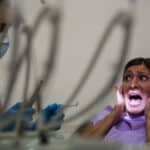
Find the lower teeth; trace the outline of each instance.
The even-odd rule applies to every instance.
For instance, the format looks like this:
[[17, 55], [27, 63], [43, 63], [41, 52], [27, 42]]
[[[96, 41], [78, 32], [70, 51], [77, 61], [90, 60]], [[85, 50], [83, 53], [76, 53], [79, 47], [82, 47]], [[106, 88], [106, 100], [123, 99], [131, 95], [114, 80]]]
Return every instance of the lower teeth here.
[[136, 105], [140, 104], [141, 100], [130, 100], [130, 104], [132, 105]]

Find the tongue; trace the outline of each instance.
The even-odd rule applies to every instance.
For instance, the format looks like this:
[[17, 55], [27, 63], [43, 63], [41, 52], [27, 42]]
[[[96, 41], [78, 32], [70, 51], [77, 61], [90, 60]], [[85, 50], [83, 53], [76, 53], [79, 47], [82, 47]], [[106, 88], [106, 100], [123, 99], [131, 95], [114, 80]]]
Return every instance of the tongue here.
[[135, 106], [140, 104], [141, 102], [141, 100], [139, 99], [133, 100], [133, 99], [129, 101], [129, 104]]

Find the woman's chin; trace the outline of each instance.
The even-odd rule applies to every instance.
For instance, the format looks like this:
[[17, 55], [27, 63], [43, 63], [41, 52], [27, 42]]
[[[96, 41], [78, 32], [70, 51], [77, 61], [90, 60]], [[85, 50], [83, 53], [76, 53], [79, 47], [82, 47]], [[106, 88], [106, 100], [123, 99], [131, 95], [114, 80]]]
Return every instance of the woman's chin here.
[[136, 116], [139, 116], [144, 114], [144, 111], [146, 103], [144, 100], [136, 100], [138, 101], [133, 100], [130, 100], [126, 101], [126, 105], [125, 103], [126, 106], [126, 110], [128, 114]]
[[134, 110], [136, 109], [132, 110], [127, 110], [127, 113], [132, 116], [140, 116], [144, 115], [144, 109], [140, 110]]

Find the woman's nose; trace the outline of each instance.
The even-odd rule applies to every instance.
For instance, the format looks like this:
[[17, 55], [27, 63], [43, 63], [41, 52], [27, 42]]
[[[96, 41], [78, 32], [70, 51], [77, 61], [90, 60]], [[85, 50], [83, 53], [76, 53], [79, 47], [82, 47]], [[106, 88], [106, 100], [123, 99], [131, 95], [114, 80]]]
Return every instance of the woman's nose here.
[[135, 78], [131, 81], [130, 85], [130, 89], [135, 89], [139, 88], [139, 84], [137, 79]]

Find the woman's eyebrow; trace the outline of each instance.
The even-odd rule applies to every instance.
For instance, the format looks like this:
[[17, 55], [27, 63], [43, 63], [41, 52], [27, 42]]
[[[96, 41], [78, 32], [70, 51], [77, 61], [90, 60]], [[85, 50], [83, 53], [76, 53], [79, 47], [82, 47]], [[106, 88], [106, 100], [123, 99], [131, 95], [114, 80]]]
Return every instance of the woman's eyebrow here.
[[133, 73], [131, 72], [133, 71], [127, 70], [124, 74], [124, 75], [129, 74]]
[[137, 72], [140, 74], [150, 74], [150, 72], [140, 71]]

